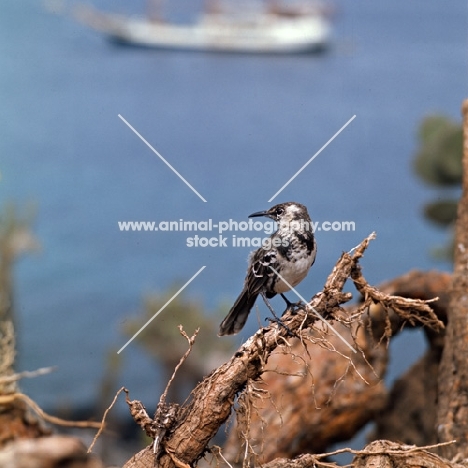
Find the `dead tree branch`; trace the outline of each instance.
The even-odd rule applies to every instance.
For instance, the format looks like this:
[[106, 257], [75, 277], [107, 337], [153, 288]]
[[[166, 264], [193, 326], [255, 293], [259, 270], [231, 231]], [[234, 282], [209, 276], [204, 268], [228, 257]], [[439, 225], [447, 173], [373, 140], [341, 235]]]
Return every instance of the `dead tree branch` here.
[[458, 440], [455, 445], [444, 448], [441, 452], [447, 457], [453, 457], [458, 453], [464, 458], [468, 458], [468, 303], [467, 297], [468, 285], [468, 100], [464, 100], [462, 111], [464, 115], [463, 131], [464, 135], [463, 154], [463, 191], [458, 207], [455, 237], [454, 270], [449, 309], [447, 330], [438, 378], [439, 388], [438, 396], [439, 400], [438, 417], [439, 439], [445, 441], [453, 439]]
[[[377, 437], [424, 446], [438, 441], [434, 438], [435, 418], [434, 374], [427, 374], [428, 367], [422, 368], [422, 373], [407, 376], [408, 394], [401, 407], [393, 392], [389, 395], [383, 381], [386, 372], [389, 355], [387, 339], [396, 335], [407, 321], [407, 308], [400, 316], [388, 308], [390, 301], [402, 302], [400, 296], [411, 299], [419, 299], [418, 305], [439, 295], [443, 300], [429, 303], [439, 317], [446, 317], [447, 297], [444, 291], [451, 278], [448, 273], [414, 271], [373, 288], [358, 278], [365, 288], [372, 288], [372, 294], [383, 299], [382, 303], [361, 304], [347, 307], [344, 315], [335, 320], [334, 327], [350, 342], [355, 342], [361, 352], [355, 355], [332, 334], [324, 334], [319, 322], [299, 339], [288, 340], [288, 345], [277, 348], [271, 355], [260, 382], [255, 384], [257, 395], [251, 394], [251, 409], [243, 409], [241, 416], [250, 415], [248, 423], [237, 414], [236, 423], [230, 430], [222, 454], [231, 463], [238, 463], [240, 455], [245, 458], [245, 446], [254, 465], [266, 464], [276, 458], [292, 458], [304, 453], [321, 453], [332, 444], [350, 439], [369, 422], [377, 419], [380, 423]], [[431, 369], [438, 366], [440, 351], [438, 339], [430, 339], [431, 351], [424, 361]], [[239, 398], [238, 413], [245, 398]], [[416, 327], [426, 320], [426, 316], [420, 321], [415, 321]], [[435, 338], [444, 334], [433, 332]], [[247, 387], [242, 396], [251, 390]], [[414, 301], [410, 300], [406, 304], [413, 305]]]
[[[168, 428], [166, 436], [162, 442], [163, 451], [158, 459], [158, 467], [183, 467], [192, 466], [208, 451], [208, 443], [229, 416], [237, 396], [245, 389], [249, 382], [257, 381], [264, 373], [266, 364], [272, 352], [281, 345], [288, 342], [288, 330], [275, 324], [261, 329], [242, 345], [230, 360], [207, 376], [192, 392], [188, 403], [181, 407], [172, 427]], [[315, 295], [309, 303], [320, 315], [331, 322], [335, 321], [348, 322], [342, 318], [347, 314], [341, 306], [352, 298], [352, 294], [343, 292], [343, 288], [348, 278], [353, 275], [353, 281], [358, 283], [362, 289], [366, 284], [356, 265], [375, 235], [372, 234], [350, 253], [343, 253], [328, 278], [322, 291]], [[375, 301], [384, 300], [406, 313], [411, 309], [417, 317], [422, 317], [425, 323], [436, 328], [443, 326], [425, 301], [410, 301], [409, 305], [399, 298], [377, 297], [373, 294]], [[282, 319], [289, 330], [301, 337], [317, 320], [316, 315], [299, 312], [294, 314], [287, 312]], [[126, 463], [125, 468], [141, 468], [154, 466], [155, 460], [151, 447], [145, 449]], [[374, 292], [369, 285], [368, 292]]]
[[263, 468], [338, 468], [338, 465], [325, 461], [331, 456], [343, 453], [350, 453], [356, 455], [352, 465], [355, 468], [372, 468], [376, 467], [387, 468], [405, 468], [409, 467], [420, 468], [463, 468], [459, 465], [453, 464], [428, 451], [453, 444], [454, 441], [422, 447], [404, 445], [384, 440], [379, 440], [371, 443], [364, 450], [354, 450], [347, 448], [328, 453], [316, 454], [305, 454], [293, 459], [276, 459], [269, 463], [263, 465]]

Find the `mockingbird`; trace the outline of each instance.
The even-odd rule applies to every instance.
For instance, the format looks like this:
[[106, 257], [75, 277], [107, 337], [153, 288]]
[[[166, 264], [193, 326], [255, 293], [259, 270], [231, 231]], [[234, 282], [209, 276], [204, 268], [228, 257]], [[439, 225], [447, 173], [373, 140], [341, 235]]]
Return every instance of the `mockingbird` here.
[[220, 326], [219, 336], [236, 334], [242, 329], [259, 294], [263, 297], [269, 307], [268, 299], [280, 294], [286, 302], [288, 308], [291, 304], [283, 294], [301, 282], [306, 276], [316, 257], [316, 243], [313, 233], [311, 220], [305, 206], [295, 202], [288, 202], [273, 206], [270, 210], [253, 213], [249, 217], [267, 216], [277, 222], [279, 228], [262, 244], [264, 245], [249, 255], [248, 267], [243, 289], [241, 293]]

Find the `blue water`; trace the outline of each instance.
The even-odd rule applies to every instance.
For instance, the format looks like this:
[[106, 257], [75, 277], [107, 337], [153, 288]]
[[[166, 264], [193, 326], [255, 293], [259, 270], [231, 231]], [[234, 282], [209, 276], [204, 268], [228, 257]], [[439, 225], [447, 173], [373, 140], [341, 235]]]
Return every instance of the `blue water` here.
[[[374, 230], [378, 236], [362, 262], [367, 279], [374, 284], [414, 268], [450, 267], [436, 264], [428, 254], [430, 247], [445, 242], [444, 234], [423, 222], [421, 208], [435, 194], [416, 179], [410, 164], [417, 147], [416, 129], [421, 119], [430, 112], [441, 112], [459, 120], [462, 99], [467, 97], [467, 9], [465, 1], [397, 0], [393, 2], [337, 1], [334, 44], [326, 54], [315, 56], [250, 56], [160, 51], [115, 46], [66, 17], [51, 14], [34, 1], [4, 0], [0, 6], [0, 199], [37, 207], [34, 231], [42, 246], [41, 253], [24, 258], [15, 270], [19, 337], [19, 370], [57, 364], [58, 372], [23, 384], [34, 399], [47, 406], [60, 400], [79, 404], [94, 398], [108, 348], [122, 346], [126, 340], [119, 332], [120, 325], [140, 307], [145, 293], [163, 291], [176, 281], [185, 282], [204, 264], [207, 268], [187, 287], [187, 295], [201, 299], [210, 311], [222, 301], [233, 302], [243, 283], [248, 248], [187, 248], [185, 233], [121, 233], [117, 221], [202, 220], [245, 220], [249, 213], [267, 208], [269, 199], [354, 114], [356, 118], [274, 201], [296, 200], [308, 205], [311, 216], [318, 221], [352, 220], [357, 224], [355, 232], [317, 232], [319, 251], [315, 267], [298, 289], [307, 297], [320, 289], [340, 253], [353, 247]], [[125, 368], [119, 382], [132, 388], [133, 396], [153, 400], [161, 386], [150, 363], [134, 344], [124, 350]], [[410, 334], [396, 342], [392, 373], [408, 364], [408, 355], [418, 356], [424, 347], [420, 334]], [[119, 118], [120, 113], [208, 200], [205, 204], [139, 140]], [[128, 1], [94, 3], [109, 10], [129, 11]], [[195, 7], [182, 1], [173, 15], [189, 17]], [[248, 333], [256, 328], [252, 319]]]

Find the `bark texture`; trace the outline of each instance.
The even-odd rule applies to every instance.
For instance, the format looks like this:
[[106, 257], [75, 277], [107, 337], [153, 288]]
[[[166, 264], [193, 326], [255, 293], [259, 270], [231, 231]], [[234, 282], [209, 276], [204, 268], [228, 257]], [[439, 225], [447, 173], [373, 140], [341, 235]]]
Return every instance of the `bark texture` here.
[[[294, 457], [302, 453], [318, 453], [326, 451], [331, 444], [350, 439], [370, 421], [378, 421], [374, 438], [383, 438], [421, 446], [437, 443], [436, 422], [437, 371], [440, 359], [443, 330], [436, 334], [431, 328], [425, 328], [430, 344], [427, 354], [404, 376], [397, 382], [389, 395], [383, 383], [389, 357], [387, 343], [379, 340], [385, 333], [386, 326], [390, 323], [392, 338], [402, 329], [403, 321], [398, 315], [375, 304], [370, 309], [367, 323], [356, 332], [356, 340], [363, 354], [354, 355], [335, 335], [327, 336], [328, 346], [322, 346], [320, 330], [313, 330], [311, 336], [316, 343], [307, 343], [307, 353], [299, 340], [290, 340], [291, 348], [277, 348], [270, 358], [261, 381], [257, 385], [250, 403], [250, 419], [248, 428], [252, 450], [261, 454], [255, 460], [257, 464], [268, 462], [278, 457]], [[414, 271], [380, 285], [377, 290], [389, 295], [426, 300], [439, 297], [431, 306], [441, 321], [445, 321], [451, 275], [447, 273]], [[242, 445], [246, 442], [242, 435], [247, 429], [241, 425], [231, 430], [223, 451], [225, 458], [235, 463], [244, 452]], [[349, 340], [353, 339], [348, 328], [338, 326], [339, 332]], [[357, 310], [356, 306], [348, 310], [351, 315]]]
[[[308, 342], [304, 345], [300, 340], [290, 340], [290, 348], [278, 348], [270, 358], [261, 381], [246, 389], [245, 398], [242, 402], [249, 407], [240, 406], [237, 411], [237, 423], [232, 429], [223, 450], [224, 456], [231, 462], [238, 462], [245, 452], [244, 446], [248, 442], [254, 465], [267, 463], [278, 457], [294, 457], [304, 453], [319, 453], [325, 451], [330, 444], [349, 439], [384, 407], [387, 393], [381, 378], [385, 371], [387, 360], [387, 350], [384, 344], [377, 345], [371, 340], [364, 342], [363, 337], [359, 337], [359, 345], [366, 351], [355, 355], [335, 336], [327, 336], [327, 346], [320, 346], [323, 341], [320, 330], [314, 330], [310, 336], [317, 344]], [[337, 325], [337, 329], [349, 342], [353, 341], [348, 329]]]
[[[291, 348], [288, 339], [291, 332], [296, 334], [300, 342], [320, 345], [329, 349], [331, 354], [335, 347], [329, 339], [331, 333], [327, 325], [318, 337], [310, 336], [309, 331], [317, 321], [317, 316], [312, 311], [311, 307], [322, 317], [334, 324], [338, 323], [348, 328], [355, 344], [359, 345], [359, 336], [365, 327], [365, 322], [360, 320], [374, 303], [381, 304], [385, 310], [391, 309], [400, 320], [409, 320], [442, 329], [443, 325], [437, 318], [427, 303], [417, 299], [407, 299], [382, 293], [368, 284], [363, 276], [358, 263], [373, 236], [366, 238], [352, 253], [344, 253], [335, 266], [322, 291], [314, 296], [309, 304], [309, 312], [288, 313], [282, 318], [287, 328], [275, 324], [261, 329], [244, 344], [239, 349], [229, 361], [214, 371], [193, 390], [189, 403], [176, 410], [173, 426], [166, 428], [165, 436], [161, 443], [162, 450], [158, 458], [152, 452], [152, 447], [148, 447], [126, 463], [125, 468], [140, 468], [153, 466], [186, 468], [193, 465], [209, 450], [208, 444], [219, 428], [228, 419], [237, 397], [238, 409], [249, 412], [245, 399], [249, 399], [257, 393], [256, 385], [265, 372], [267, 363], [272, 353], [280, 347]], [[343, 288], [348, 278], [352, 279], [358, 291], [366, 298], [354, 315], [340, 306], [351, 299], [351, 293], [343, 293]], [[365, 387], [362, 377], [355, 378], [355, 387]], [[151, 430], [151, 425], [145, 417], [145, 431]], [[353, 329], [356, 320], [362, 323], [362, 328]], [[352, 362], [347, 358], [347, 368], [354, 369]], [[385, 327], [383, 333], [387, 337], [392, 332]], [[353, 393], [347, 392], [347, 398], [353, 400]], [[289, 414], [282, 414], [283, 419], [288, 419]], [[340, 380], [334, 383], [338, 389]], [[249, 414], [245, 421], [249, 421]]]
[[463, 158], [463, 190], [461, 199], [458, 207], [455, 237], [454, 268], [453, 280], [450, 303], [448, 311], [448, 320], [445, 344], [441, 361], [438, 380], [439, 388], [438, 428], [439, 440], [443, 442], [455, 439], [457, 444], [444, 447], [441, 452], [446, 458], [451, 458], [458, 454], [463, 458], [468, 458], [468, 313], [468, 100], [464, 100], [463, 109], [464, 121], [463, 126], [464, 135]]
[[[396, 380], [389, 394], [385, 407], [375, 417], [375, 428], [372, 434], [372, 439], [386, 439], [407, 444], [420, 446], [436, 444], [438, 440], [437, 431], [437, 413], [438, 371], [444, 342], [445, 330], [441, 330], [436, 333], [430, 328], [424, 328], [428, 344], [428, 348], [424, 355], [403, 375]], [[446, 324], [447, 312], [449, 301], [449, 292], [452, 280], [452, 276], [448, 273], [433, 271], [426, 272], [418, 271], [413, 271], [400, 277], [379, 286], [379, 289], [385, 292], [411, 298], [428, 299], [439, 296], [439, 301], [432, 302], [431, 306], [439, 319]]]

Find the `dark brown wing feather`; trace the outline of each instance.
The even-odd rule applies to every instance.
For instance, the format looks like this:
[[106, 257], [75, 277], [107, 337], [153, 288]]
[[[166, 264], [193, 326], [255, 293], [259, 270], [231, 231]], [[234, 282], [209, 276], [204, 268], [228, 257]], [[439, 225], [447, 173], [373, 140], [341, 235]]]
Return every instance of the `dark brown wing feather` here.
[[[219, 336], [235, 334], [239, 332], [243, 327], [254, 304], [258, 296], [269, 282], [274, 280], [275, 273], [271, 270], [270, 266], [277, 270], [278, 265], [276, 256], [277, 252], [260, 248], [252, 254], [250, 260], [246, 278], [244, 284], [244, 288], [226, 317], [220, 325]], [[269, 297], [273, 297], [273, 295], [269, 294]]]

